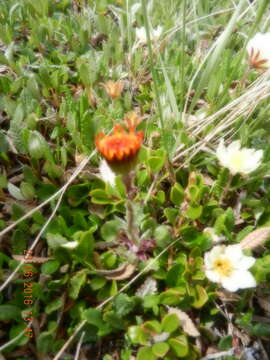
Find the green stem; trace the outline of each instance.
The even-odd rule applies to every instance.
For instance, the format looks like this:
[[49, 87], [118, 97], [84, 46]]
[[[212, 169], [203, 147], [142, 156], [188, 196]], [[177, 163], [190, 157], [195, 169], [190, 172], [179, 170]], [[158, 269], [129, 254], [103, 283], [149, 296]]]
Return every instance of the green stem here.
[[133, 205], [131, 200], [127, 199], [126, 206], [127, 227], [127, 231], [129, 239], [136, 245], [139, 245], [139, 239], [137, 235], [136, 227], [134, 221], [134, 212]]
[[185, 96], [185, 83], [184, 79], [185, 71], [185, 47], [186, 29], [186, 0], [184, 0], [183, 5], [183, 9], [182, 28], [183, 28], [182, 35], [182, 45], [181, 64], [181, 85], [182, 89], [181, 94], [181, 109], [183, 109]]
[[224, 203], [224, 201], [226, 197], [229, 192], [233, 177], [234, 176], [230, 173], [229, 172], [229, 177], [227, 183], [223, 192], [220, 198], [220, 205], [223, 205]]

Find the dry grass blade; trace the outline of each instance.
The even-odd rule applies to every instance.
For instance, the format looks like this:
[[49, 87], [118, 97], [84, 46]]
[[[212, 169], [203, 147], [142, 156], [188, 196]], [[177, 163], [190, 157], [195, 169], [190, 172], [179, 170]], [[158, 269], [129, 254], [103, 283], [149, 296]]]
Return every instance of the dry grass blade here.
[[182, 329], [183, 327], [184, 332], [190, 336], [195, 337], [199, 337], [200, 335], [200, 334], [194, 323], [191, 319], [186, 313], [179, 309], [175, 308], [169, 308], [169, 314], [176, 314], [179, 319], [181, 323]]
[[[44, 263], [54, 258], [50, 257], [38, 257], [34, 256], [30, 259], [32, 260], [27, 260], [28, 263], [35, 263], [39, 264]], [[18, 261], [22, 261], [24, 258], [24, 256], [20, 255], [12, 255], [12, 258]]]
[[122, 265], [119, 268], [111, 270], [96, 270], [96, 274], [104, 276], [106, 279], [113, 280], [123, 280], [129, 278], [134, 272], [136, 268], [133, 264], [128, 264], [126, 263]]
[[[198, 141], [187, 149], [183, 150], [183, 146], [179, 147], [176, 152], [177, 154], [172, 161], [176, 161], [188, 153], [192, 154], [186, 161], [184, 165], [190, 161], [192, 157], [196, 155], [207, 143], [213, 143], [214, 138], [218, 139], [224, 130], [230, 129], [238, 119], [242, 116], [248, 117], [262, 101], [269, 97], [270, 86], [270, 82], [268, 79], [270, 74], [269, 70], [256, 81], [252, 85], [246, 92], [222, 108], [212, 115], [204, 119], [196, 124], [189, 127], [187, 131], [191, 131], [193, 136], [200, 136], [207, 126], [220, 118], [226, 114], [226, 115], [215, 127], [212, 131], [203, 137], [203, 139]], [[197, 129], [193, 129], [195, 125]]]
[[252, 250], [264, 244], [266, 240], [270, 238], [270, 227], [264, 227], [253, 231], [246, 236], [240, 243], [242, 249], [248, 249]]

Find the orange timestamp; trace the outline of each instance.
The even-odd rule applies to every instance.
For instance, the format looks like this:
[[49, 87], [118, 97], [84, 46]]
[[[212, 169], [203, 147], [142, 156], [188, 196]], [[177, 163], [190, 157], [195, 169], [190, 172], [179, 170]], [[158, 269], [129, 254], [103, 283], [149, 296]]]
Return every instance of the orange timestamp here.
[[[32, 250], [24, 250], [24, 263], [22, 267], [23, 269], [24, 282], [23, 285], [23, 293], [24, 305], [31, 306], [33, 303], [33, 299], [32, 290], [33, 284], [32, 279], [34, 274], [33, 269], [33, 265], [31, 264], [32, 260]], [[24, 320], [27, 324], [26, 328], [24, 330], [24, 335], [30, 338], [34, 337], [33, 336], [33, 331], [31, 327], [31, 323], [33, 320], [32, 311], [25, 311], [24, 313], [25, 315]]]

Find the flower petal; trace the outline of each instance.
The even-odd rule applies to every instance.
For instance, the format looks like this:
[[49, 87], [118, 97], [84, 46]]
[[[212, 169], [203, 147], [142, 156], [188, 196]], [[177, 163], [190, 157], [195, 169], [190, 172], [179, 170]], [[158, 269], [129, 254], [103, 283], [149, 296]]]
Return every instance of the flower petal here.
[[213, 282], [217, 282], [216, 283], [221, 281], [221, 279], [219, 275], [216, 271], [210, 270], [206, 270], [205, 273], [208, 279]]
[[256, 259], [250, 256], [247, 256], [243, 255], [241, 259], [239, 261], [238, 265], [238, 269], [245, 270], [246, 270], [253, 266], [256, 261]]
[[103, 159], [100, 163], [99, 169], [101, 177], [104, 182], [108, 182], [111, 186], [115, 186], [115, 179], [116, 175], [115, 174], [111, 169], [107, 162]]
[[233, 244], [235, 245], [230, 245], [226, 247], [225, 252], [225, 256], [229, 258], [233, 264], [238, 264], [238, 262], [243, 256], [242, 250], [240, 244]]

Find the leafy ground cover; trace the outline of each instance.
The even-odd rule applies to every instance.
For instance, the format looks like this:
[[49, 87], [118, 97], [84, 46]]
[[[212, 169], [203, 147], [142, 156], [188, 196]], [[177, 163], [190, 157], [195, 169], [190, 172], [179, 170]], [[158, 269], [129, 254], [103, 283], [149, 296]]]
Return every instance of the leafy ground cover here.
[[54, 359], [154, 360], [159, 359], [269, 359], [270, 270], [269, 263], [270, 212], [269, 77], [270, 55], [269, 38], [260, 35], [252, 43], [248, 42], [256, 33], [269, 31], [269, 1], [258, 1], [114, 0], [1, 0], [0, 5], [0, 170], [0, 359]]

